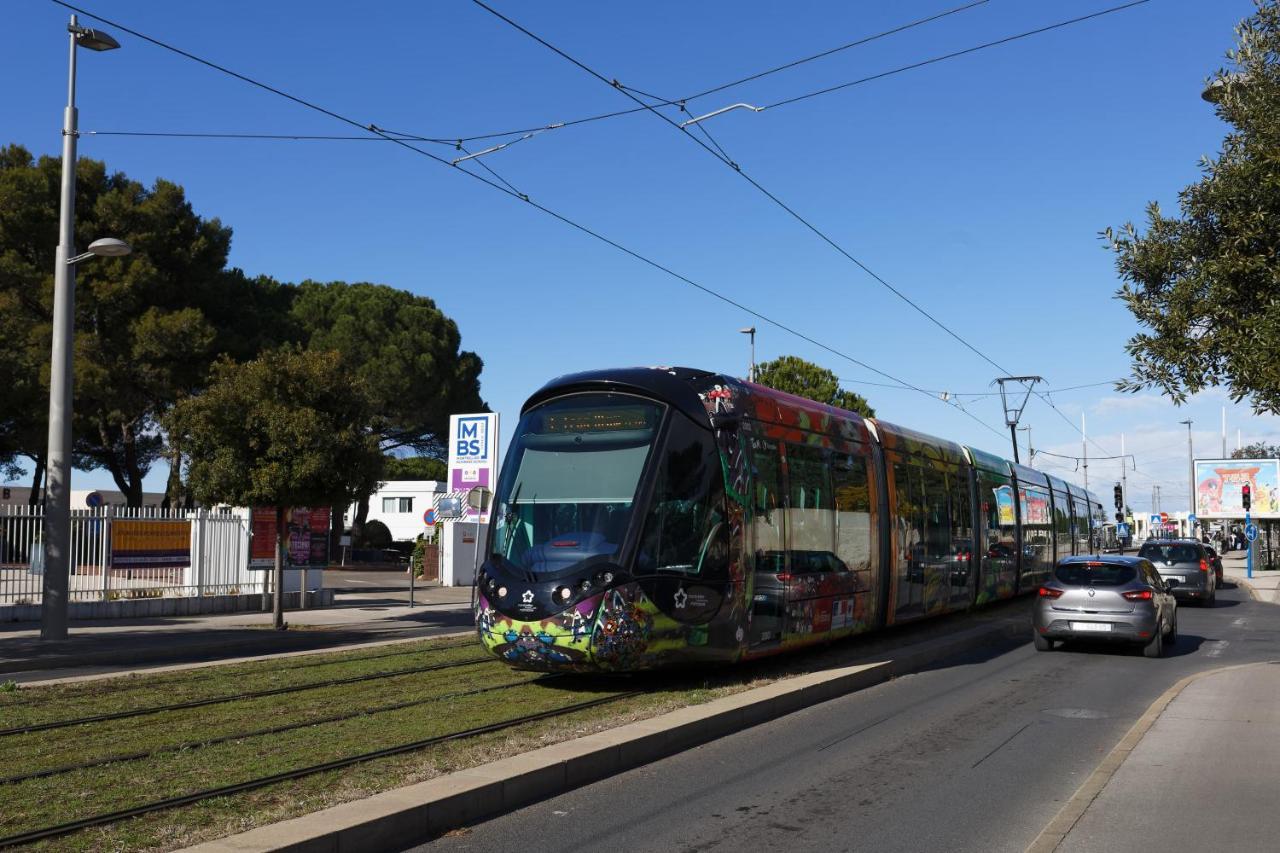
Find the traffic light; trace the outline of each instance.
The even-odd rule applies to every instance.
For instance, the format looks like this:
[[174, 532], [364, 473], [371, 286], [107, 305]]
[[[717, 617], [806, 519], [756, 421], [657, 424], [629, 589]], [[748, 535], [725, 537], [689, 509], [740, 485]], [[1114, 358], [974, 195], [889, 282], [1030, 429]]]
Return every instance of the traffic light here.
[[1241, 497], [1243, 510], [1249, 510], [1251, 506], [1251, 486], [1245, 483], [1242, 487]]
[[1114, 505], [1117, 510], [1121, 510], [1123, 507], [1123, 492], [1120, 484], [1116, 484], [1114, 487]]

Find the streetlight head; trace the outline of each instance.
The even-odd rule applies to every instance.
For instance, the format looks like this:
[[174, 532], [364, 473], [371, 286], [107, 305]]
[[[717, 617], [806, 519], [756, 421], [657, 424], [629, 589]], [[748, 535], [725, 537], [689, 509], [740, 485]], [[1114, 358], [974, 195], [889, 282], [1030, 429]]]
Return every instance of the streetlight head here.
[[96, 256], [105, 257], [119, 257], [128, 255], [132, 252], [130, 244], [116, 238], [101, 238], [91, 243], [88, 247], [88, 252]]
[[756, 332], [756, 328], [754, 326], [752, 327], [743, 328], [738, 330], [740, 333], [747, 334], [753, 334]]
[[78, 46], [100, 52], [119, 48], [120, 44], [109, 34], [99, 30], [72, 25], [67, 28], [74, 34]]

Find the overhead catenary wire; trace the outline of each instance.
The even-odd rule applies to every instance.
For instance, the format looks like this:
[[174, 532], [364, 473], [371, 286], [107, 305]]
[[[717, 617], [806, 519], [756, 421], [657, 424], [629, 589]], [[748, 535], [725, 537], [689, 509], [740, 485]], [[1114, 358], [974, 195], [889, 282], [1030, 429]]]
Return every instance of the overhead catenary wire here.
[[[394, 136], [372, 123], [364, 123], [203, 58], [122, 24], [62, 0], [50, 0], [52, 2], [190, 60], [346, 124], [369, 132], [477, 180], [495, 190], [523, 202], [566, 225], [608, 245], [642, 263], [829, 353], [933, 399], [937, 398], [912, 384], [821, 341], [680, 273], [512, 189], [478, 174], [452, 165], [449, 160], [417, 147], [404, 139]], [[998, 436], [1003, 437], [1001, 432], [966, 410], [952, 406]]]
[[1002, 38], [972, 47], [948, 53], [872, 75], [766, 104], [765, 109], [774, 109], [822, 96], [884, 78], [974, 53], [1119, 12], [1151, 2], [1151, 0], [1131, 0], [1133, 1], [1074, 18]]

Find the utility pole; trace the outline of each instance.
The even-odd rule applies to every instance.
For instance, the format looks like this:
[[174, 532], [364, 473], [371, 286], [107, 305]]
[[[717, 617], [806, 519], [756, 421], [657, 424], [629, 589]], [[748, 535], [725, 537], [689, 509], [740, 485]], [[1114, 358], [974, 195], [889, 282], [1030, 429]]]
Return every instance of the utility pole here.
[[1124, 506], [1122, 510], [1128, 518], [1127, 485], [1127, 456], [1125, 452], [1125, 437], [1122, 432], [1121, 437], [1122, 495], [1122, 499]]
[[1018, 427], [1018, 430], [1027, 432], [1029, 459], [1029, 464], [1034, 466], [1034, 459], [1035, 453], [1032, 441], [1032, 428], [1030, 424], [1022, 427]]
[[1081, 416], [1082, 450], [1084, 488], [1087, 493], [1088, 490], [1088, 467], [1087, 444], [1087, 437], [1085, 415], [1082, 411]]
[[[1192, 433], [1191, 427], [1193, 422], [1190, 418], [1179, 422], [1188, 426], [1188, 454], [1189, 476], [1189, 515], [1195, 516], [1195, 497], [1194, 464]], [[1188, 534], [1193, 536], [1192, 525], [1189, 517], [1188, 524]]]
[[[999, 384], [1002, 403], [1005, 413], [1006, 423], [1009, 428], [1013, 446], [1014, 462], [1020, 464], [1016, 435], [1017, 427], [1020, 418], [1035, 383], [1044, 381], [1042, 377], [1036, 376], [997, 377], [991, 384]], [[1016, 402], [1016, 389], [1012, 395], [1012, 399], [1006, 392], [1006, 383], [1019, 383], [1026, 389], [1021, 403]]]

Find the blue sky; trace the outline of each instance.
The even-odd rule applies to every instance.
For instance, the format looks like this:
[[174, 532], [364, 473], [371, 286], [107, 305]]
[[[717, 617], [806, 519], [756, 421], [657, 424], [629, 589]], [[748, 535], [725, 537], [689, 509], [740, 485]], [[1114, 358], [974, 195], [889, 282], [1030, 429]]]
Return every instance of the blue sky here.
[[[1141, 219], [1148, 200], [1175, 210], [1178, 189], [1198, 178], [1198, 158], [1216, 152], [1225, 129], [1198, 93], [1232, 43], [1232, 27], [1253, 9], [1249, 0], [1156, 0], [1132, 9], [783, 107], [724, 114], [706, 126], [744, 171], [870, 268], [1012, 373], [1043, 375], [1050, 390], [1092, 384], [1126, 375], [1125, 341], [1135, 332], [1099, 229]], [[681, 364], [745, 375], [749, 349], [738, 328], [755, 324], [758, 360], [794, 353], [834, 370], [889, 420], [1009, 456], [999, 397], [956, 397], [983, 425], [933, 395], [863, 384], [886, 379], [752, 317], [445, 166], [385, 141], [246, 141], [85, 135], [79, 151], [147, 183], [160, 176], [182, 184], [196, 212], [233, 226], [232, 264], [282, 280], [371, 280], [430, 296], [459, 324], [465, 346], [484, 358], [482, 394], [511, 430], [523, 399], [549, 378], [574, 370], [630, 364]], [[530, 198], [782, 324], [924, 390], [987, 393], [998, 370], [939, 330], [711, 156], [651, 113], [641, 113], [542, 133], [482, 160]], [[631, 107], [632, 101], [465, 0], [367, 3], [88, 1], [86, 9], [364, 123], [443, 139], [538, 126]], [[964, 0], [895, 0], [891, 2], [507, 3], [497, 8], [607, 77], [667, 99], [679, 97], [964, 4]], [[1186, 506], [1186, 418], [1191, 417], [1197, 457], [1218, 454], [1224, 404], [1230, 442], [1280, 438], [1280, 423], [1208, 391], [1180, 409], [1154, 393], [1123, 395], [1097, 385], [1050, 395], [1059, 412], [1033, 397], [1024, 415], [1037, 450], [1081, 456], [1080, 417], [1088, 421], [1091, 488], [1102, 494], [1117, 478], [1120, 435], [1137, 461], [1129, 480], [1133, 508], [1145, 511], [1159, 482], [1165, 510]], [[81, 131], [357, 134], [349, 126], [100, 24], [120, 39], [121, 51], [81, 54], [78, 92]], [[691, 103], [695, 114], [742, 102], [766, 104], [1106, 8], [1120, 0], [992, 0], [963, 12]], [[57, 155], [65, 85], [67, 9], [41, 0], [8, 7], [0, 140]], [[1080, 480], [1076, 462], [1039, 456], [1038, 466]], [[76, 472], [72, 487], [111, 487], [108, 475]], [[422, 146], [445, 159], [461, 156], [449, 146]], [[147, 485], [163, 488], [163, 469]]]

